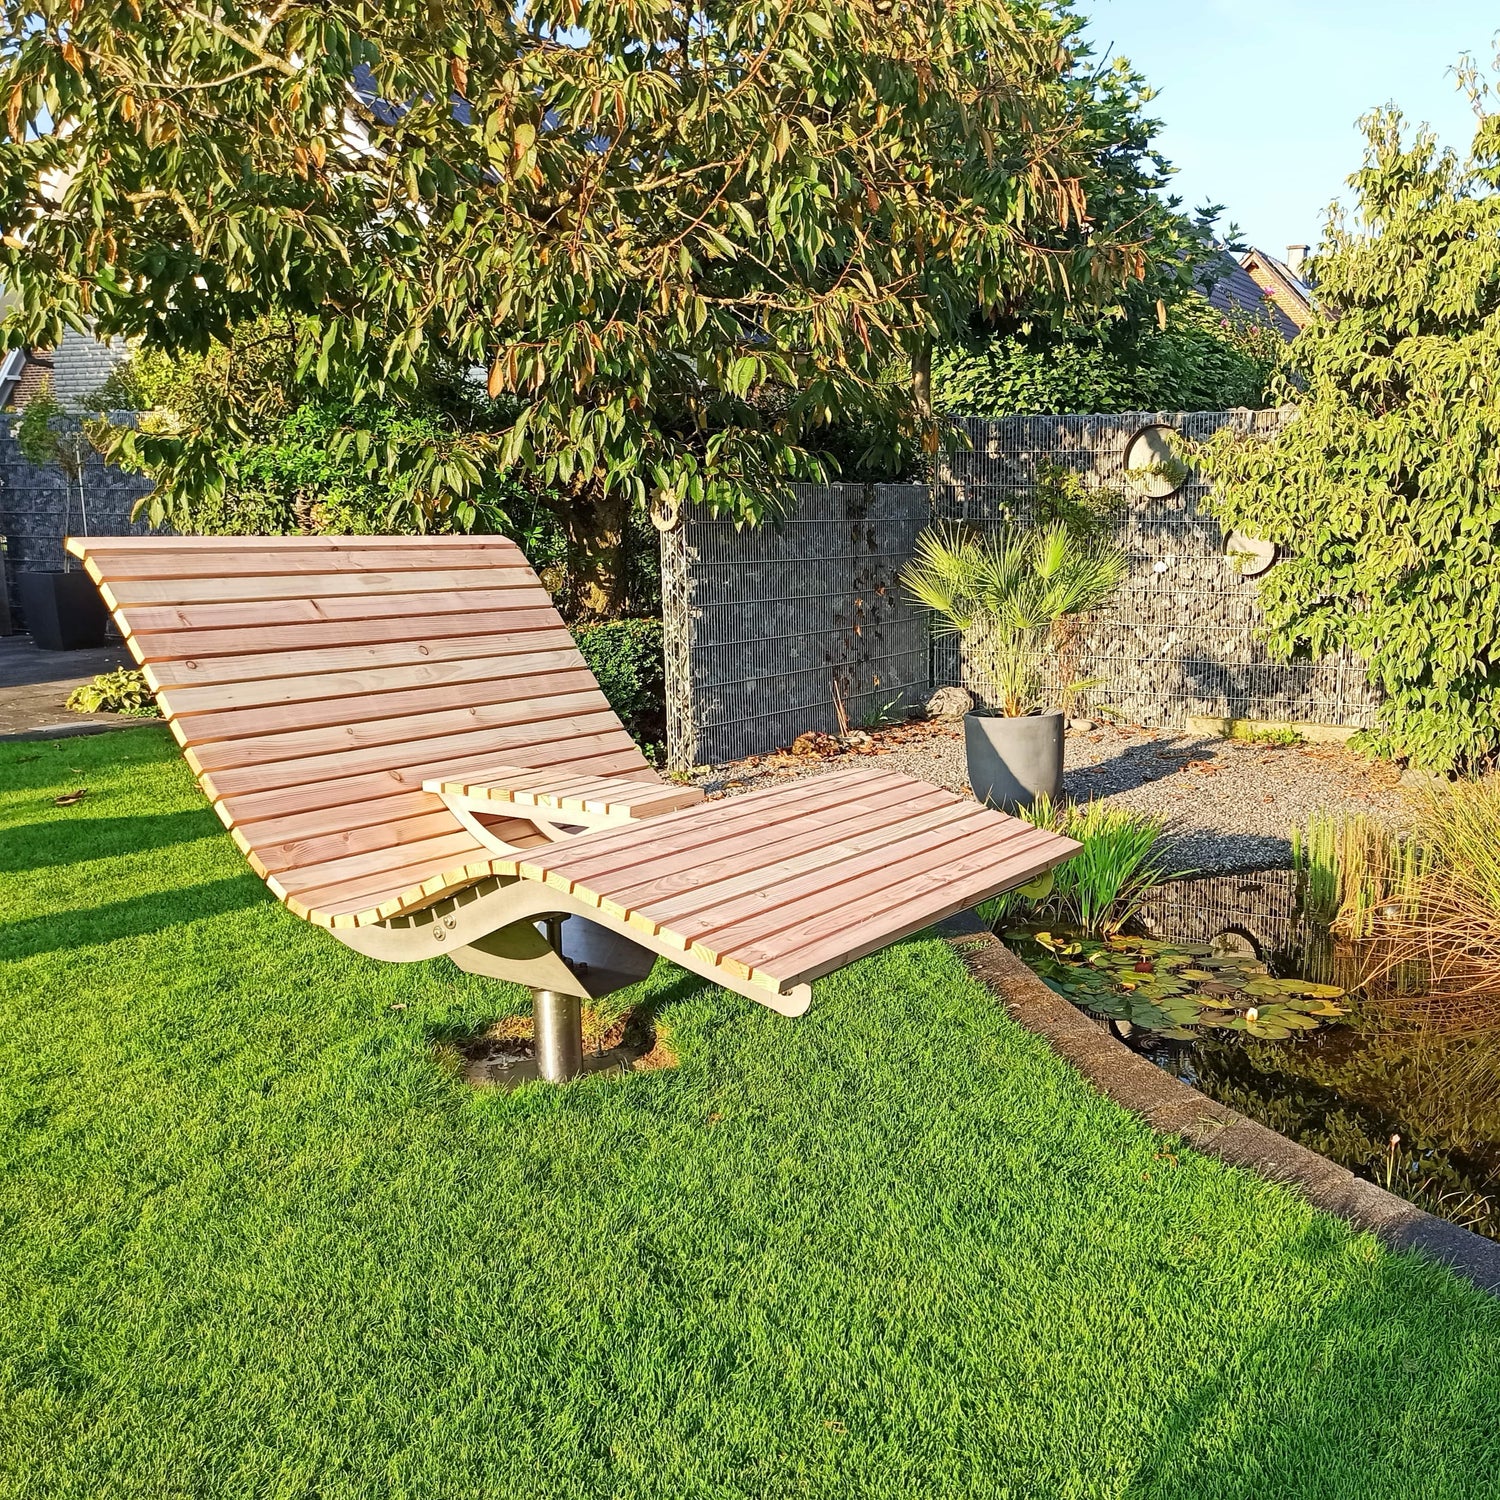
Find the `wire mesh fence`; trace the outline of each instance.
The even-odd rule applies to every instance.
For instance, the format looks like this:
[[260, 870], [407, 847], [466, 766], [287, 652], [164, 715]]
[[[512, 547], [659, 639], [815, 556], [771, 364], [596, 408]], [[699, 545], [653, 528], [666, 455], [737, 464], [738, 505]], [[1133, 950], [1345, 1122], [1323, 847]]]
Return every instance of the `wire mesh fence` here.
[[679, 528], [663, 538], [664, 611], [668, 635], [669, 763], [676, 768], [728, 760], [785, 745], [805, 730], [838, 731], [841, 711], [849, 726], [910, 711], [925, 698], [930, 680], [926, 622], [895, 584], [930, 513], [929, 490], [921, 484], [798, 486], [796, 508], [780, 521], [738, 530], [732, 522], [690, 510]]
[[692, 511], [662, 540], [670, 764], [677, 769], [765, 753], [809, 730], [831, 731], [914, 709], [937, 685], [957, 684], [994, 701], [977, 653], [951, 638], [931, 640], [926, 621], [896, 582], [923, 528], [933, 520], [957, 521], [983, 531], [1036, 517], [1039, 490], [1058, 467], [1079, 474], [1088, 490], [1109, 497], [1109, 529], [1128, 557], [1129, 575], [1110, 606], [1089, 622], [1078, 657], [1079, 675], [1102, 680], [1081, 706], [1134, 722], [1170, 728], [1194, 714], [1364, 727], [1372, 723], [1377, 699], [1358, 660], [1348, 654], [1307, 662], [1275, 662], [1264, 648], [1256, 579], [1243, 576], [1195, 474], [1166, 494], [1127, 475], [1126, 453], [1142, 430], [1163, 425], [1202, 439], [1227, 424], [1245, 432], [1272, 433], [1286, 418], [1285, 412], [1237, 412], [1026, 417], [965, 423], [970, 448], [944, 459], [932, 484], [800, 486], [795, 509], [778, 522], [751, 529]]
[[[1243, 432], [1271, 434], [1288, 418], [1283, 411], [1046, 416], [965, 422], [970, 447], [945, 459], [933, 489], [934, 516], [986, 530], [1031, 518], [1050, 467], [1073, 470], [1092, 491], [1113, 497], [1111, 531], [1128, 558], [1129, 575], [1111, 604], [1090, 621], [1080, 656], [1081, 675], [1103, 681], [1090, 695], [1092, 709], [1153, 726], [1179, 726], [1189, 714], [1368, 727], [1377, 702], [1360, 663], [1350, 654], [1290, 663], [1273, 660], [1260, 640], [1264, 620], [1256, 600], [1258, 585], [1227, 555], [1224, 531], [1205, 505], [1207, 486], [1192, 472], [1172, 494], [1146, 494], [1127, 474], [1126, 455], [1137, 435], [1152, 427], [1170, 427], [1199, 440], [1227, 425]], [[983, 701], [993, 702], [994, 688], [974, 654], [950, 638], [934, 647], [934, 681], [960, 683]]]

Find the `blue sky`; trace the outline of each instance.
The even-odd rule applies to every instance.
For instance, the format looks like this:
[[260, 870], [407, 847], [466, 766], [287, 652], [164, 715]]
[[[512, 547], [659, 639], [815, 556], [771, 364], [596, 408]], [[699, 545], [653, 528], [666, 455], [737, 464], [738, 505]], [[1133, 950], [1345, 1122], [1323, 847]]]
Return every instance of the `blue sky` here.
[[1208, 199], [1223, 203], [1251, 242], [1280, 255], [1287, 243], [1317, 243], [1329, 200], [1345, 193], [1345, 178], [1360, 165], [1361, 140], [1355, 122], [1368, 108], [1394, 100], [1409, 119], [1429, 122], [1445, 142], [1465, 150], [1473, 137], [1470, 104], [1457, 90], [1451, 69], [1465, 50], [1490, 64], [1500, 13], [1493, 0], [1174, 0], [1078, 0], [1098, 50], [1128, 56], [1159, 92], [1150, 110], [1163, 121], [1162, 148], [1179, 170], [1173, 186], [1189, 207]]

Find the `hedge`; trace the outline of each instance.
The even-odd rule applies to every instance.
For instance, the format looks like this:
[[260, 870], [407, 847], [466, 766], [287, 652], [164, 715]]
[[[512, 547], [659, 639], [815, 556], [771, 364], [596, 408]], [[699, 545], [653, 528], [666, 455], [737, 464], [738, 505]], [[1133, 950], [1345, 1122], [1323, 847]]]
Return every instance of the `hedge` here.
[[609, 702], [637, 743], [644, 748], [664, 745], [666, 730], [663, 623], [660, 619], [637, 618], [570, 626], [577, 644]]

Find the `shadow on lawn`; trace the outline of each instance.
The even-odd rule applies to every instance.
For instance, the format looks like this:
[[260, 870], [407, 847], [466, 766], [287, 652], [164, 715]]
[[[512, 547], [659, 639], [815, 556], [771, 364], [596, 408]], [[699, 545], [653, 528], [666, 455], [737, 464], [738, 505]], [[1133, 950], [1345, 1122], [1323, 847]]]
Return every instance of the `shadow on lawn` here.
[[59, 912], [0, 926], [0, 960], [18, 960], [45, 953], [157, 933], [199, 919], [212, 917], [270, 902], [272, 898], [258, 879], [248, 874], [146, 894], [129, 900]]
[[63, 819], [56, 817], [40, 822], [7, 828], [0, 850], [0, 872], [21, 872], [170, 847], [222, 834], [222, 826], [211, 813], [198, 808], [169, 813], [115, 817]]
[[[1500, 1302], [1459, 1282], [1436, 1289], [1410, 1260], [1383, 1257], [1370, 1266], [1366, 1283], [1312, 1319], [1285, 1323], [1248, 1337], [1222, 1362], [1219, 1375], [1183, 1395], [1165, 1421], [1162, 1435], [1123, 1493], [1131, 1497], [1211, 1497], [1215, 1500], [1260, 1500], [1269, 1495], [1337, 1500], [1339, 1496], [1469, 1500], [1474, 1475], [1493, 1472], [1500, 1459], [1500, 1364], [1492, 1355], [1500, 1336]], [[1344, 1255], [1329, 1224], [1309, 1229], [1282, 1262], [1283, 1270]], [[1379, 1423], [1363, 1431], [1340, 1423], [1340, 1412], [1383, 1407]], [[1454, 1420], [1435, 1426], [1432, 1414], [1447, 1410]]]

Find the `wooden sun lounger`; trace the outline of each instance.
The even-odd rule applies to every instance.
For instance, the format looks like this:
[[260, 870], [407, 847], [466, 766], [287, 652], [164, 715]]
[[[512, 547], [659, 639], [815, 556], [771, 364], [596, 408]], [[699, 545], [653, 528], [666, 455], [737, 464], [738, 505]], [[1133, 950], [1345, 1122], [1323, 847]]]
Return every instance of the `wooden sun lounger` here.
[[[148, 538], [70, 539], [68, 546], [97, 584], [207, 797], [253, 867], [291, 911], [369, 956], [404, 962], [446, 953], [463, 969], [529, 984], [538, 995], [538, 1027], [576, 1029], [579, 1002], [642, 978], [657, 954], [788, 1015], [807, 1009], [812, 980], [946, 916], [1037, 877], [1076, 853], [1074, 842], [902, 774], [865, 771], [818, 776], [716, 803], [660, 779], [613, 713], [546, 593], [514, 544], [502, 538]], [[568, 1076], [572, 1045], [566, 1036], [554, 1076]], [[574, 918], [563, 954], [560, 917]]]

